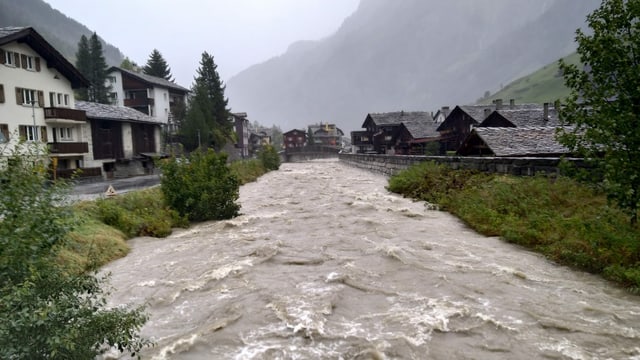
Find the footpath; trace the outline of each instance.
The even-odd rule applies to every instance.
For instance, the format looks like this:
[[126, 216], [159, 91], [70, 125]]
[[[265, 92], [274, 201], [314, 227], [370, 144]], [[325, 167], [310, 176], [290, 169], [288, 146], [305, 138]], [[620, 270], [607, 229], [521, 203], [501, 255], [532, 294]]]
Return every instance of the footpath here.
[[160, 184], [160, 176], [156, 174], [152, 175], [138, 176], [127, 178], [112, 179], [103, 181], [87, 183], [81, 183], [74, 185], [70, 195], [72, 199], [77, 201], [84, 200], [93, 200], [93, 199], [105, 197], [107, 192], [111, 187], [115, 192], [116, 195], [122, 193], [134, 190], [138, 190], [153, 187]]

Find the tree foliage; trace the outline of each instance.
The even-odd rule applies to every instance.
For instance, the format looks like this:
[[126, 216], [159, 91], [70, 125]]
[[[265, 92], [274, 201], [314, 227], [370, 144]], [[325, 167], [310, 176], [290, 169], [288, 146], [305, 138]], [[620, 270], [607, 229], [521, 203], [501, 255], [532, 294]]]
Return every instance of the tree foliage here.
[[125, 57], [125, 59], [121, 62], [120, 67], [126, 70], [133, 71], [138, 71], [138, 64], [134, 61], [132, 61], [129, 57]]
[[124, 352], [135, 354], [149, 342], [139, 338], [138, 331], [147, 319], [142, 308], [107, 308], [104, 290], [105, 278], [92, 275], [89, 271], [80, 274], [72, 273], [57, 261], [59, 252], [75, 222], [66, 200], [67, 186], [63, 182], [48, 183], [45, 169], [31, 157], [29, 152], [18, 146], [17, 154], [10, 158], [7, 167], [0, 169], [0, 181], [3, 185], [0, 200], [0, 287], [0, 359], [91, 359], [103, 353], [111, 347], [115, 347]]
[[150, 55], [145, 66], [144, 65], [143, 72], [144, 74], [157, 77], [162, 78], [169, 81], [173, 81], [173, 77], [171, 73], [171, 70], [166, 61], [163, 57], [159, 50], [154, 49]]
[[586, 18], [591, 32], [577, 31], [578, 52], [584, 69], [560, 60], [560, 68], [564, 74], [565, 82], [571, 90], [571, 95], [561, 113], [561, 119], [572, 128], [561, 131], [559, 139], [567, 147], [593, 161], [604, 177], [603, 184], [610, 198], [628, 213], [633, 224], [637, 223], [640, 200], [640, 71], [640, 0], [604, 0], [599, 8]]
[[80, 100], [95, 102], [106, 104], [110, 104], [109, 94], [110, 90], [106, 83], [108, 68], [103, 52], [102, 44], [95, 31], [89, 39], [82, 35], [78, 44], [78, 50], [76, 54], [76, 68], [89, 80], [90, 84], [88, 89], [79, 91], [77, 95]]
[[[229, 119], [230, 111], [227, 106], [229, 101], [224, 96], [225, 87], [217, 71], [213, 56], [204, 51], [192, 90], [193, 96], [190, 100], [185, 120], [182, 126], [181, 134], [184, 140], [186, 150], [194, 150], [193, 135], [198, 129], [200, 133], [200, 145], [210, 147], [220, 150], [231, 137], [233, 130], [233, 125]], [[206, 126], [202, 125], [203, 120]]]
[[269, 145], [264, 145], [258, 152], [258, 158], [261, 162], [266, 170], [270, 171], [274, 170], [278, 170], [280, 165], [280, 159], [279, 155], [277, 151], [273, 146]]
[[217, 154], [211, 148], [206, 151], [198, 151], [192, 152], [189, 158], [171, 158], [162, 165], [163, 173], [161, 188], [167, 202], [171, 208], [179, 212], [180, 216], [185, 216], [192, 221], [200, 221], [228, 219], [238, 215], [240, 207], [236, 202], [239, 196], [239, 182], [237, 178], [231, 171], [227, 165], [227, 155], [223, 153]]

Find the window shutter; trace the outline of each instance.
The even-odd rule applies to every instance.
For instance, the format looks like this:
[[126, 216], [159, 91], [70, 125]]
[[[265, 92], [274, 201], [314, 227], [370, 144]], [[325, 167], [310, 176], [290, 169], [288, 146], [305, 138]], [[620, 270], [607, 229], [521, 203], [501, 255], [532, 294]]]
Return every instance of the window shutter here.
[[23, 54], [20, 54], [20, 56], [22, 64], [22, 68], [25, 69], [27, 68], [27, 56]]
[[0, 84], [0, 103], [4, 103], [5, 102], [4, 89], [3, 84]]
[[4, 50], [0, 49], [0, 64], [5, 64], [6, 62], [5, 52]]
[[13, 57], [15, 64], [13, 64], [17, 67], [20, 67], [20, 57], [18, 53], [11, 53], [10, 57], [11, 56], [13, 56]]
[[35, 57], [35, 68], [37, 72], [40, 72], [41, 71], [40, 62], [40, 57]]
[[19, 128], [19, 135], [21, 139], [26, 140], [27, 137], [26, 128], [24, 125], [20, 125]]
[[23, 102], [23, 98], [22, 89], [18, 87], [15, 88], [16, 92], [16, 102], [18, 105], [22, 105], [24, 101]]
[[47, 132], [47, 128], [48, 127], [44, 126], [42, 127], [41, 128], [41, 139], [40, 137], [41, 142], [48, 142]]
[[38, 106], [40, 107], [44, 107], [44, 92], [42, 91], [37, 91]]

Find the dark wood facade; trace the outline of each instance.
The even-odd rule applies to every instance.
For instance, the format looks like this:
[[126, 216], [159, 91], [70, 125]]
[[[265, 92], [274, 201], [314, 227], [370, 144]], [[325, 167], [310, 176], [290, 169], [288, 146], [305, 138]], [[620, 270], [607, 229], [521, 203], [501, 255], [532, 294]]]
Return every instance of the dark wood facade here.
[[477, 115], [475, 114], [471, 114], [465, 109], [459, 106], [456, 106], [447, 117], [443, 123], [439, 126], [437, 130], [440, 134], [441, 152], [445, 153], [449, 151], [457, 151], [474, 127], [479, 125], [479, 123], [485, 118], [476, 119]]
[[136, 123], [132, 123], [131, 126], [132, 130], [133, 150], [134, 156], [143, 153], [156, 153], [155, 134], [155, 129], [157, 125], [149, 124]]
[[122, 138], [122, 127], [120, 122], [116, 121], [90, 119], [93, 142], [93, 147], [94, 159], [98, 160], [107, 159], [120, 159], [124, 158], [124, 150]]
[[285, 151], [289, 149], [305, 147], [307, 139], [306, 136], [306, 131], [302, 130], [295, 129], [284, 133], [283, 135], [284, 141]]

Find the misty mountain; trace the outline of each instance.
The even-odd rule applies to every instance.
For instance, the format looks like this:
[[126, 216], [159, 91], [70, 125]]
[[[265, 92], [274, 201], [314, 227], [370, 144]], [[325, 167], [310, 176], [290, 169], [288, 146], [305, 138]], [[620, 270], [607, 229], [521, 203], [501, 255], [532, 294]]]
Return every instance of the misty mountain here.
[[362, 0], [358, 8], [333, 35], [318, 41], [306, 41], [293, 44], [284, 54], [249, 68], [227, 81], [226, 92], [233, 110], [247, 112], [250, 118], [266, 124], [274, 123], [286, 130], [322, 121], [335, 123], [346, 131], [358, 129], [369, 112], [435, 110], [441, 106], [475, 102], [487, 90], [494, 91], [504, 84], [574, 51], [575, 29], [584, 27], [586, 15], [599, 6], [600, 0], [407, 0], [399, 1], [377, 0]]
[[[49, 4], [41, 0], [0, 0], [0, 27], [15, 26], [33, 27], [39, 33], [72, 63], [75, 63], [75, 56], [77, 49], [77, 45], [82, 35], [91, 36], [93, 32], [85, 26], [70, 18], [57, 10], [53, 9]], [[109, 65], [120, 65], [124, 57], [120, 50], [112, 45], [105, 43], [103, 39], [103, 47], [105, 59]]]

